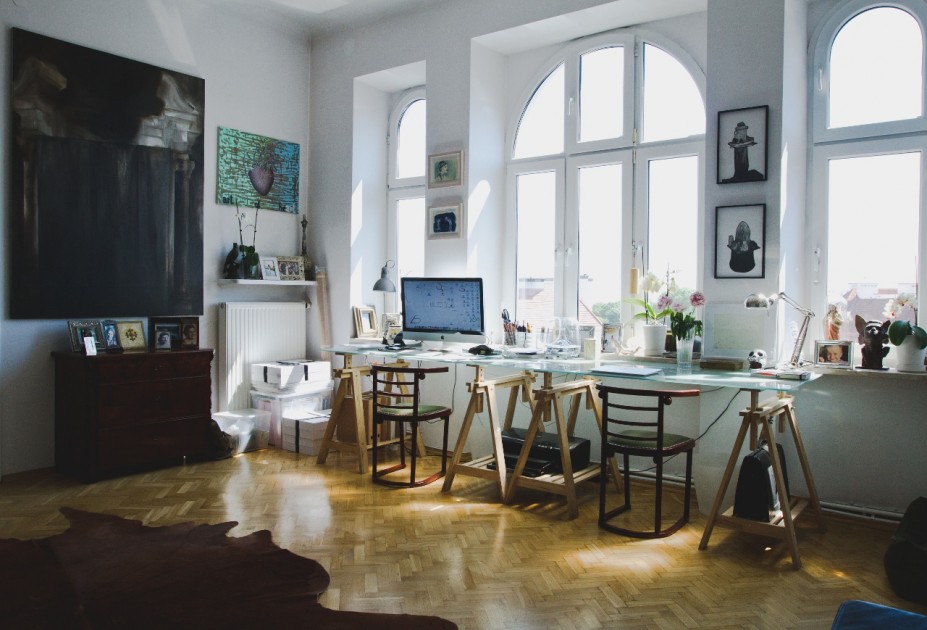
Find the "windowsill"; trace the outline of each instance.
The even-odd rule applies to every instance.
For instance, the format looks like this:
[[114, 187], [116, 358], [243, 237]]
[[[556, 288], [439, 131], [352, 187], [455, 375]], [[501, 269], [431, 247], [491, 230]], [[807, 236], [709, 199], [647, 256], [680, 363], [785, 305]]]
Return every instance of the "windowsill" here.
[[870, 378], [875, 377], [887, 377], [895, 379], [902, 378], [914, 380], [921, 379], [927, 376], [927, 370], [920, 372], [900, 372], [893, 368], [888, 368], [881, 370], [864, 369], [856, 367], [848, 368], [837, 368], [822, 366], [809, 366], [807, 369], [820, 374], [830, 376], [847, 376], [866, 377]]

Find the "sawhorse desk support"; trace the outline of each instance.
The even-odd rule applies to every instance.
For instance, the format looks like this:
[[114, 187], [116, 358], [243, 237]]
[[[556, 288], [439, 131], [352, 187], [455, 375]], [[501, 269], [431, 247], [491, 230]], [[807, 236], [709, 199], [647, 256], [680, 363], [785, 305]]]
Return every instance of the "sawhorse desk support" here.
[[[569, 519], [578, 517], [578, 504], [575, 487], [577, 482], [592, 478], [600, 474], [600, 463], [594, 462], [579, 470], [573, 470], [569, 447], [569, 438], [573, 435], [581, 401], [584, 394], [586, 407], [593, 411], [600, 434], [602, 420], [598, 397], [594, 389], [598, 381], [589, 377], [554, 385], [550, 372], [545, 372], [543, 387], [535, 392], [535, 403], [530, 423], [525, 438], [525, 444], [521, 451], [504, 497], [504, 503], [510, 504], [519, 487], [536, 489], [565, 496], [567, 500]], [[550, 419], [552, 413], [555, 420], [560, 450], [562, 472], [557, 474], [545, 474], [538, 477], [526, 477], [522, 475], [530, 452], [530, 446], [546, 420]], [[616, 459], [611, 458], [610, 468], [618, 490], [622, 492]], [[570, 404], [568, 418], [564, 418], [564, 404], [569, 398]]]
[[[822, 531], [825, 527], [818, 497], [805, 450], [796, 421], [793, 404], [794, 397], [785, 393], [759, 403], [759, 391], [750, 390], [750, 407], [740, 412], [742, 418], [741, 425], [710, 512], [699, 547], [700, 551], [706, 549], [715, 525], [726, 526], [785, 541], [790, 551], [794, 569], [799, 569], [801, 565], [794, 523], [795, 519], [809, 506], [815, 511]], [[733, 507], [721, 515], [720, 510], [749, 428], [750, 434], [750, 451], [757, 449], [758, 435], [765, 439], [769, 449], [777, 493], [780, 501], [780, 510], [771, 514], [769, 522], [756, 521], [733, 516]], [[790, 428], [808, 491], [809, 497], [789, 496], [777, 450], [775, 435], [776, 431], [771, 428], [772, 421], [778, 419], [777, 432], [784, 432], [786, 422]]]
[[[473, 381], [468, 384], [470, 399], [455, 447], [453, 457], [444, 481], [442, 492], [449, 492], [457, 474], [495, 480], [500, 498], [504, 499], [507, 486], [507, 473], [502, 443], [502, 430], [511, 428], [513, 417], [521, 391], [521, 401], [528, 403], [533, 413], [535, 405], [531, 389], [536, 377], [529, 372], [488, 380], [484, 380], [484, 367], [475, 365], [476, 374]], [[460, 462], [475, 415], [484, 411], [484, 407], [488, 412], [489, 426], [492, 438], [493, 454], [465, 463]], [[496, 389], [509, 389], [508, 402], [502, 426], [499, 426], [495, 395]]]
[[[345, 354], [343, 358], [343, 368], [333, 370], [335, 378], [340, 378], [332, 406], [332, 411], [324, 432], [317, 459], [317, 464], [324, 464], [330, 449], [356, 454], [358, 459], [358, 472], [365, 475], [368, 471], [368, 450], [372, 447], [367, 438], [366, 418], [364, 414], [362, 377], [370, 375], [370, 365], [353, 366], [353, 355]], [[335, 436], [339, 417], [345, 398], [350, 395], [353, 399], [353, 407], [355, 423], [355, 442], [338, 441]], [[399, 442], [399, 438], [395, 437], [378, 441], [378, 448]], [[419, 433], [417, 442], [419, 446], [418, 454], [423, 457], [426, 453], [424, 443]], [[400, 390], [406, 393], [405, 384], [396, 383]], [[400, 366], [407, 365], [402, 360], [391, 364]]]

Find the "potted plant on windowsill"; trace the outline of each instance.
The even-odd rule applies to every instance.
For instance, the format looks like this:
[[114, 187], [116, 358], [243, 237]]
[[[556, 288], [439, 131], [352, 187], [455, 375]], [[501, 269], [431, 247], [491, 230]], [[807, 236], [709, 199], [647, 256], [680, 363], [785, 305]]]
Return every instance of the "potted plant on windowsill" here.
[[[627, 298], [628, 303], [641, 307], [642, 311], [634, 315], [631, 321], [644, 321], [643, 328], [644, 352], [645, 356], [662, 356], [665, 348], [668, 329], [664, 319], [673, 312], [666, 300], [672, 282], [668, 276], [666, 293], [661, 293], [663, 282], [660, 277], [649, 271], [643, 278], [640, 287], [644, 294], [644, 298]], [[649, 301], [650, 294], [660, 294], [656, 306]]]
[[[897, 358], [896, 369], [900, 371], [921, 372], [925, 371], [925, 356], [927, 356], [927, 331], [917, 325], [917, 309], [914, 295], [901, 292], [898, 296], [888, 301], [883, 314], [891, 320], [887, 333], [890, 343], [897, 347]], [[906, 309], [913, 314], [912, 321], [908, 319], [901, 319], [900, 316]]]

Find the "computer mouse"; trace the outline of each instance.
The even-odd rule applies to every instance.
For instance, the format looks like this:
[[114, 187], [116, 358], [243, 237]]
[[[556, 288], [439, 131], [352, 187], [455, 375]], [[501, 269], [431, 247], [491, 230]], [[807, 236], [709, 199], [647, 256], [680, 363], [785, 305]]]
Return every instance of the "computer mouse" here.
[[493, 349], [487, 345], [481, 344], [469, 348], [468, 352], [472, 354], [477, 355], [485, 356], [494, 354]]

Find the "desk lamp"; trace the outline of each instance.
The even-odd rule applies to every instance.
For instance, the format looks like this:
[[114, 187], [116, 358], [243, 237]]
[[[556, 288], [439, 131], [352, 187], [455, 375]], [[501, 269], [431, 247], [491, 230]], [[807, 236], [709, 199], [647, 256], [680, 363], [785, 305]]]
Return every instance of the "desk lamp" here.
[[373, 291], [378, 291], [390, 293], [396, 293], [396, 285], [388, 278], [388, 268], [395, 265], [394, 261], [388, 260], [381, 269], [381, 275], [373, 287]]
[[759, 308], [768, 309], [780, 300], [790, 305], [804, 315], [803, 321], [799, 330], [788, 366], [792, 368], [796, 368], [801, 366], [800, 356], [802, 347], [804, 343], [811, 318], [814, 317], [814, 313], [798, 304], [783, 292], [779, 292], [771, 296], [767, 296], [760, 293], [750, 294], [745, 300], [743, 305], [747, 308]]

